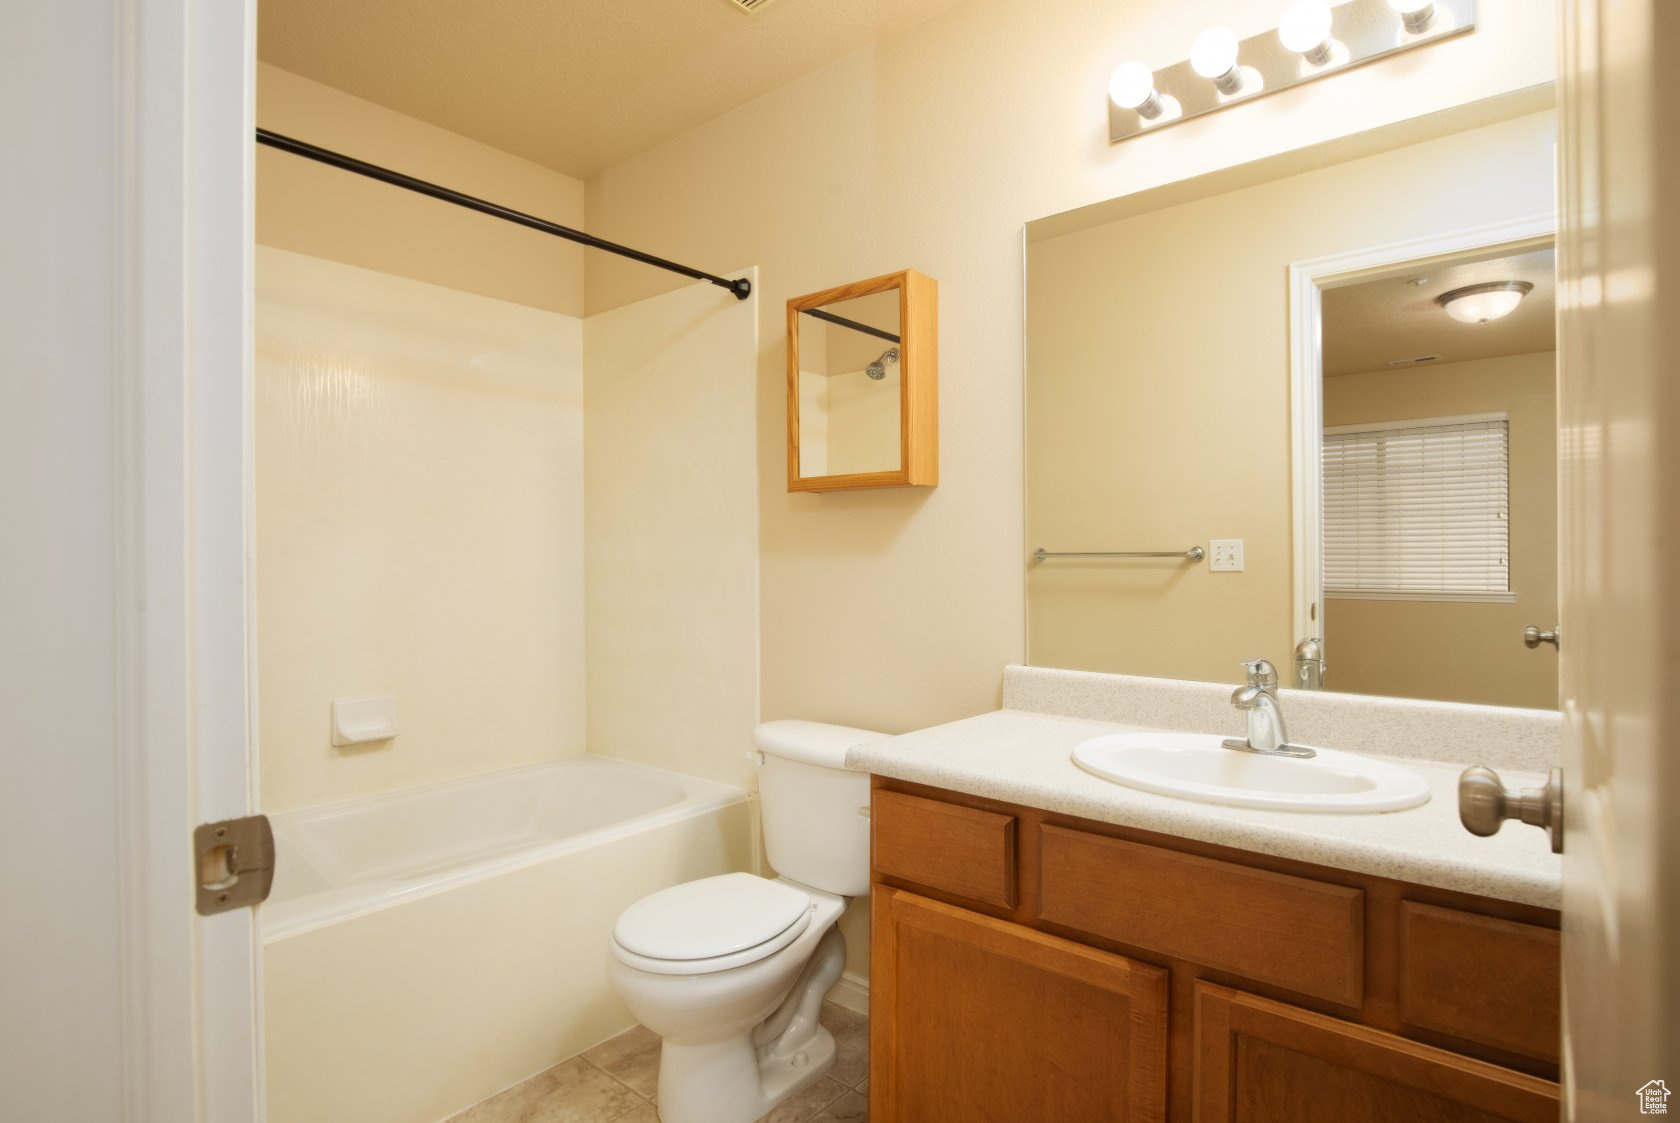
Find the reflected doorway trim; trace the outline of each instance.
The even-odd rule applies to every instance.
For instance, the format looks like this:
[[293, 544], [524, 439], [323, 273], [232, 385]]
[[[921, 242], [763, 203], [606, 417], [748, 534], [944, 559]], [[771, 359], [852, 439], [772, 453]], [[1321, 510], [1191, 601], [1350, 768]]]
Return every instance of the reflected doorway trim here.
[[1289, 266], [1292, 566], [1292, 645], [1308, 637], [1324, 638], [1322, 570], [1322, 457], [1323, 429], [1322, 290], [1357, 282], [1402, 265], [1429, 266], [1439, 259], [1485, 250], [1520, 251], [1556, 241], [1556, 212], [1547, 212], [1483, 226], [1459, 229], [1421, 239], [1373, 246], [1340, 254], [1296, 262]]

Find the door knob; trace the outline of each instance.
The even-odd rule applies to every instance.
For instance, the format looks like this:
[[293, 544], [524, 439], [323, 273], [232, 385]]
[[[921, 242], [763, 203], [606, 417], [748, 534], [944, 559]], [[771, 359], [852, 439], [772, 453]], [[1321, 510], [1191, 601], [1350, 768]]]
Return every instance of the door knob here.
[[1464, 827], [1473, 834], [1485, 837], [1497, 834], [1505, 820], [1513, 819], [1544, 828], [1549, 832], [1553, 853], [1561, 853], [1563, 848], [1563, 798], [1562, 769], [1551, 768], [1545, 787], [1517, 791], [1506, 788], [1496, 771], [1484, 766], [1474, 766], [1461, 773], [1458, 788], [1460, 818]]
[[1560, 631], [1555, 625], [1552, 631], [1542, 631], [1536, 626], [1530, 625], [1524, 628], [1523, 635], [1525, 646], [1531, 649], [1537, 648], [1542, 643], [1550, 644], [1555, 648], [1559, 646]]

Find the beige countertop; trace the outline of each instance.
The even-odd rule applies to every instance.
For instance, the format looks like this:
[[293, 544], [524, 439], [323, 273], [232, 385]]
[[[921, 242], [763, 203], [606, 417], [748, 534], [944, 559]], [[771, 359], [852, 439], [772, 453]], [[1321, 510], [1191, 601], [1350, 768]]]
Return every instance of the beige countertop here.
[[[1413, 769], [1430, 783], [1430, 802], [1410, 810], [1374, 814], [1308, 813], [1236, 808], [1147, 793], [1091, 775], [1072, 762], [1071, 752], [1078, 743], [1093, 736], [1155, 728], [1011, 709], [1006, 709], [854, 747], [847, 755], [847, 766], [879, 775], [1103, 822], [1455, 891], [1555, 909], [1561, 902], [1561, 858], [1551, 852], [1545, 832], [1513, 822], [1489, 839], [1470, 835], [1458, 821], [1456, 786], [1461, 769], [1480, 760], [1425, 759], [1376, 753]], [[1538, 787], [1546, 780], [1543, 772], [1517, 769], [1501, 761], [1501, 776], [1508, 787]], [[1346, 747], [1318, 740], [1324, 748]]]

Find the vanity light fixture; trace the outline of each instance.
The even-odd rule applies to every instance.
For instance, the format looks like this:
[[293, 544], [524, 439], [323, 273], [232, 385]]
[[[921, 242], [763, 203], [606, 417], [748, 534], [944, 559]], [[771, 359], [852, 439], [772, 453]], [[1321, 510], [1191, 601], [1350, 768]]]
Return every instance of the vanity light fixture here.
[[1240, 93], [1245, 82], [1238, 61], [1240, 48], [1238, 39], [1228, 28], [1217, 26], [1203, 31], [1193, 43], [1190, 55], [1191, 68], [1199, 75], [1211, 81], [1220, 93], [1229, 96]]
[[1322, 0], [1297, 0], [1284, 14], [1278, 33], [1279, 40], [1286, 50], [1299, 54], [1312, 66], [1322, 66], [1332, 61], [1334, 40], [1331, 34], [1333, 17], [1329, 4]]
[[1501, 281], [1477, 284], [1454, 289], [1437, 297], [1436, 301], [1455, 319], [1465, 323], [1486, 323], [1503, 317], [1514, 311], [1524, 296], [1532, 290], [1533, 284], [1523, 281]]
[[1154, 75], [1146, 65], [1137, 61], [1129, 61], [1122, 64], [1114, 71], [1109, 84], [1109, 95], [1113, 103], [1121, 108], [1134, 111], [1143, 119], [1152, 121], [1161, 117], [1165, 111], [1165, 104], [1154, 86]]
[[1408, 33], [1419, 34], [1429, 29], [1436, 16], [1436, 4], [1431, 0], [1388, 0], [1390, 7], [1401, 16], [1404, 28]]
[[1126, 61], [1113, 72], [1108, 88], [1107, 109], [1111, 144], [1307, 82], [1335, 75], [1346, 69], [1475, 30], [1477, 0], [1270, 0], [1281, 22], [1273, 28], [1241, 40], [1227, 27], [1210, 27], [1195, 38], [1187, 59], [1166, 67]]

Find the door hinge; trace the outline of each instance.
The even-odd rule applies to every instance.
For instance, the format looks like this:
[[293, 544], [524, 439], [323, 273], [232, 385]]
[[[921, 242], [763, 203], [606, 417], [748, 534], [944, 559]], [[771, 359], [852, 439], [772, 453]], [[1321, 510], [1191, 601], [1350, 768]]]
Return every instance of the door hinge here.
[[197, 912], [203, 916], [259, 904], [268, 897], [274, 876], [275, 852], [271, 827], [266, 815], [251, 816], [200, 825], [193, 831], [197, 888]]

